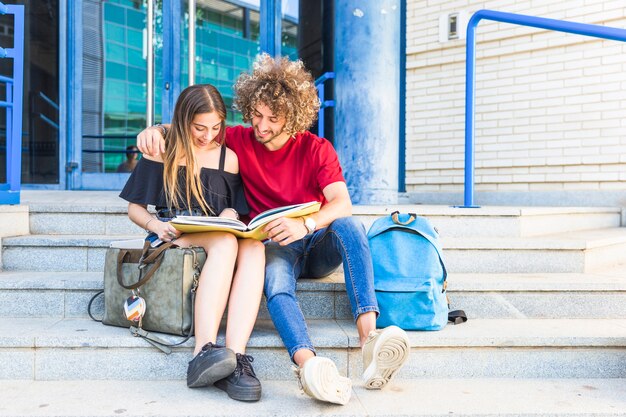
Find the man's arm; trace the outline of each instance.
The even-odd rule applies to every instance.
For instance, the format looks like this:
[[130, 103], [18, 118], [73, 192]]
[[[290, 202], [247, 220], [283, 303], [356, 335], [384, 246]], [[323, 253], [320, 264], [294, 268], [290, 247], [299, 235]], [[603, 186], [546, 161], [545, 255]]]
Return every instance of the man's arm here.
[[[327, 202], [320, 210], [320, 211], [309, 216], [315, 220], [318, 229], [326, 227], [333, 221], [338, 218], [351, 216], [352, 206], [346, 184], [340, 181], [328, 185], [322, 190]], [[264, 229], [270, 239], [277, 242], [282, 246], [287, 245], [295, 241], [303, 238], [309, 231], [304, 224], [303, 218], [279, 218], [269, 223]]]
[[[165, 152], [165, 140], [163, 136], [162, 128], [155, 126], [149, 126], [137, 135], [137, 147], [142, 153], [155, 156]], [[171, 125], [167, 124], [161, 126], [169, 129]]]

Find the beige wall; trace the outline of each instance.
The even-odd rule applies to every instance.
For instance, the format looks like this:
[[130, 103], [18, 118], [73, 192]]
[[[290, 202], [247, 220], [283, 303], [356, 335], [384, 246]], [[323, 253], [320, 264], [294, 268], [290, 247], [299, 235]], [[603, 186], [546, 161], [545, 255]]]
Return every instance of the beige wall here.
[[[626, 190], [626, 43], [609, 41], [482, 20], [477, 29], [476, 104], [476, 191], [520, 192], [590, 190]], [[454, 193], [463, 191], [465, 76], [465, 39], [439, 43], [439, 17], [445, 13], [465, 11], [470, 15], [477, 10], [486, 9], [617, 27], [626, 29], [626, 1], [576, 0], [523, 0], [477, 1], [407, 0], [406, 181], [408, 193]]]

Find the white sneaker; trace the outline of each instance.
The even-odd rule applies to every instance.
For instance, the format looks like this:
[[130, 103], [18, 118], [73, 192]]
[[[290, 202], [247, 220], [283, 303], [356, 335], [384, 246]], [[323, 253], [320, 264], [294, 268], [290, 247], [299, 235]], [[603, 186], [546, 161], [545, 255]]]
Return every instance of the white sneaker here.
[[305, 393], [311, 397], [321, 401], [344, 405], [348, 403], [350, 398], [352, 385], [350, 379], [339, 375], [338, 371], [334, 363], [330, 359], [316, 356], [307, 360], [302, 368], [294, 367], [294, 370], [299, 381], [300, 386]]
[[381, 389], [389, 382], [408, 359], [410, 351], [410, 346], [408, 337], [405, 331], [396, 326], [390, 326], [381, 330], [374, 330], [370, 332], [362, 350], [363, 356], [363, 366], [364, 370], [363, 377], [366, 389]]

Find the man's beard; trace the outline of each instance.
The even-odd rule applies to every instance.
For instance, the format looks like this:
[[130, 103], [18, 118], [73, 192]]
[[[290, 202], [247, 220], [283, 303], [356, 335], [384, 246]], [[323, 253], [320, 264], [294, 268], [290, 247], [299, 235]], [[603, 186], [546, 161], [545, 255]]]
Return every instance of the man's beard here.
[[272, 133], [265, 139], [266, 138], [260, 138], [257, 134], [258, 129], [257, 131], [256, 127], [254, 130], [255, 134], [255, 138], [260, 144], [265, 145], [271, 142], [278, 137], [283, 133], [283, 129], [278, 133], [275, 134], [273, 131], [269, 131]]

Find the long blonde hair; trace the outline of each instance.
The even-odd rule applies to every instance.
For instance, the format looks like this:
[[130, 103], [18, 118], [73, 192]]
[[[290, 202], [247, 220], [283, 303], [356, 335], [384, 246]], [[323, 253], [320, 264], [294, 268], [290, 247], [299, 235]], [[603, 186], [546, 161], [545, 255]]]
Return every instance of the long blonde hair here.
[[[204, 198], [203, 186], [201, 182], [200, 173], [201, 168], [197, 163], [191, 131], [191, 125], [194, 118], [197, 114], [216, 112], [222, 120], [219, 134], [216, 140], [221, 146], [224, 142], [225, 130], [226, 108], [221, 95], [215, 87], [209, 84], [189, 86], [182, 91], [176, 103], [172, 123], [166, 138], [166, 148], [163, 158], [164, 167], [163, 180], [168, 208], [180, 209], [179, 201], [186, 200], [188, 209], [192, 208], [192, 197], [198, 202], [205, 215], [212, 215], [216, 214]], [[184, 159], [185, 163], [186, 182], [184, 198], [179, 182], [179, 165]]]

